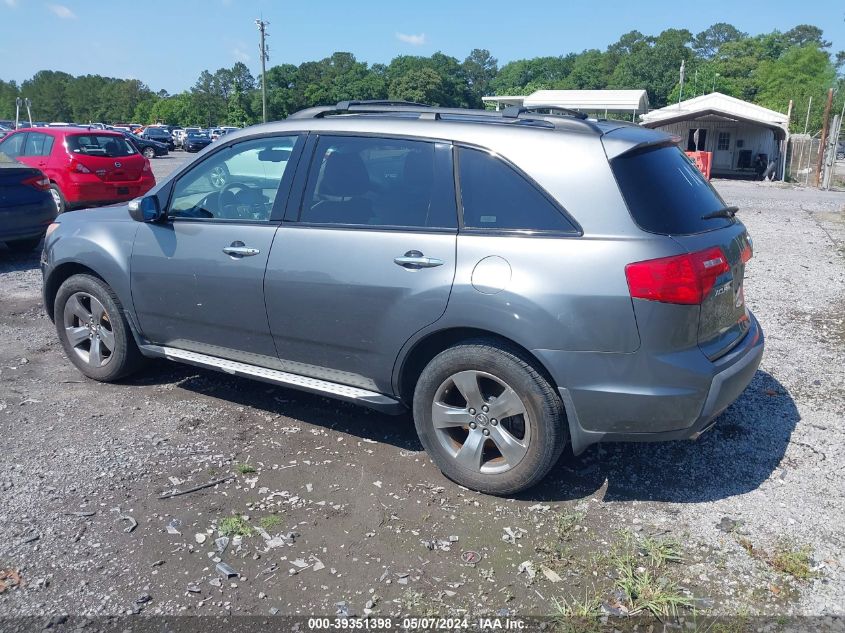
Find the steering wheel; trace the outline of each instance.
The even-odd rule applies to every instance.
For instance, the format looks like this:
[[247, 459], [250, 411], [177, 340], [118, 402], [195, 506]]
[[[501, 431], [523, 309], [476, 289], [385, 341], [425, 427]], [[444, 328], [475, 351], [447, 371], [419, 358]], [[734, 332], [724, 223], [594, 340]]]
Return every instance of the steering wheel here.
[[[225, 185], [219, 192], [219, 201], [221, 213], [228, 215], [223, 210], [230, 205], [233, 209], [233, 215], [239, 219], [251, 219], [250, 216], [256, 213], [256, 201], [251, 201], [247, 204], [238, 203], [236, 194], [232, 193], [231, 189], [239, 189], [239, 192], [250, 192], [250, 195], [254, 194], [256, 190], [242, 182], [234, 181]], [[230, 195], [234, 201], [230, 204], [227, 204], [224, 199]]]

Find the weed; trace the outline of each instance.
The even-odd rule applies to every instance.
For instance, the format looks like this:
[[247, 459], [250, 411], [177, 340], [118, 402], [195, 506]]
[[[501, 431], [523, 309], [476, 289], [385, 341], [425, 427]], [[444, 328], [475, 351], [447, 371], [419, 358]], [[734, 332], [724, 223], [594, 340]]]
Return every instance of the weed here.
[[678, 608], [685, 607], [690, 608], [695, 605], [691, 598], [681, 594], [676, 584], [666, 577], [657, 577], [650, 571], [641, 567], [625, 567], [617, 570], [619, 574], [617, 585], [626, 595], [631, 605], [630, 614], [634, 615], [646, 611], [658, 617], [665, 616], [676, 616]]
[[769, 560], [769, 564], [777, 571], [789, 575], [798, 580], [803, 581], [807, 581], [815, 575], [811, 568], [811, 562], [810, 557], [812, 553], [812, 548], [808, 546], [797, 547], [783, 541], [776, 549], [774, 553]]
[[656, 539], [649, 537], [645, 537], [642, 541], [640, 547], [641, 551], [649, 560], [652, 565], [659, 568], [670, 562], [679, 562], [683, 561], [681, 546], [675, 539]]
[[562, 541], [568, 540], [572, 532], [584, 518], [587, 513], [574, 510], [573, 512], [561, 512], [557, 514], [554, 527], [555, 533], [558, 539]]
[[439, 606], [428, 600], [422, 592], [412, 590], [408, 589], [401, 597], [401, 601], [403, 609], [406, 613], [412, 613], [424, 617], [430, 617], [438, 615], [440, 611]]
[[280, 518], [276, 515], [267, 515], [269, 516], [262, 517], [259, 522], [260, 525], [264, 530], [269, 531], [279, 526], [282, 522]]
[[254, 473], [256, 472], [256, 469], [251, 465], [247, 463], [240, 463], [242, 464], [237, 464], [236, 469], [242, 475]]
[[736, 537], [737, 542], [750, 556], [754, 556], [754, 547], [752, 542], [748, 538], [741, 536]]
[[556, 631], [564, 633], [597, 633], [602, 630], [599, 618], [602, 614], [601, 607], [602, 600], [597, 596], [590, 597], [586, 588], [583, 602], [572, 597], [570, 601], [563, 600], [553, 597], [552, 602], [554, 609], [552, 616]]
[[251, 536], [253, 533], [253, 529], [243, 516], [238, 515], [221, 519], [218, 524], [218, 530], [222, 536]]

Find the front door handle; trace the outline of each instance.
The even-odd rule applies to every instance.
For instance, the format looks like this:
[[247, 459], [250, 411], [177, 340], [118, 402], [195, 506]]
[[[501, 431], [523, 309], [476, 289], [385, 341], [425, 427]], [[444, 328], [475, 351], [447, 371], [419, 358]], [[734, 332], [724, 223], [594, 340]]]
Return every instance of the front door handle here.
[[425, 256], [419, 251], [414, 250], [406, 252], [403, 256], [394, 258], [394, 263], [407, 269], [412, 270], [435, 267], [443, 265], [444, 261], [440, 259]]
[[229, 246], [223, 248], [222, 251], [234, 259], [239, 259], [243, 257], [247, 257], [256, 255], [260, 253], [259, 249], [248, 247], [242, 242], [236, 241]]

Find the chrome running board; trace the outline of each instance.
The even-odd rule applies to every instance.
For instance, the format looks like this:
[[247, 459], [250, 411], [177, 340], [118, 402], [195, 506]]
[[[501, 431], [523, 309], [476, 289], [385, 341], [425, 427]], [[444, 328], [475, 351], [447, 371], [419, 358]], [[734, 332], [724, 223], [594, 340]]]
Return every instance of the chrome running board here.
[[351, 402], [389, 414], [400, 414], [407, 410], [403, 404], [394, 398], [380, 393], [360, 388], [290, 373], [176, 348], [148, 344], [142, 346], [143, 351], [147, 354], [247, 378], [255, 379], [278, 385]]

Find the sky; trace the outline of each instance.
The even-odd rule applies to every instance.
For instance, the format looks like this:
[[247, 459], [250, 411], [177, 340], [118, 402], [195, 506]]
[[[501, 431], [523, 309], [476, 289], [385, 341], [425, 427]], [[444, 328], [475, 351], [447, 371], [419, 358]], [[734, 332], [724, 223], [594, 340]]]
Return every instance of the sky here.
[[230, 67], [241, 60], [257, 75], [260, 69], [256, 17], [268, 21], [270, 65], [322, 59], [335, 51], [351, 51], [360, 61], [386, 63], [399, 54], [430, 55], [438, 50], [463, 60], [473, 48], [487, 48], [502, 64], [517, 59], [605, 48], [624, 33], [635, 29], [652, 36], [667, 28], [686, 28], [696, 34], [715, 22], [728, 22], [751, 34], [788, 29], [800, 22], [821, 26], [834, 51], [845, 49], [845, 4], [840, 0], [819, 0], [798, 4], [781, 0], [708, 0], [696, 2], [654, 0], [586, 2], [520, 2], [496, 0], [344, 0], [294, 1], [288, 0], [87, 0], [0, 0], [0, 79], [22, 82], [39, 70], [61, 70], [74, 75], [89, 74], [139, 79], [156, 91], [178, 92], [192, 86], [202, 70]]

